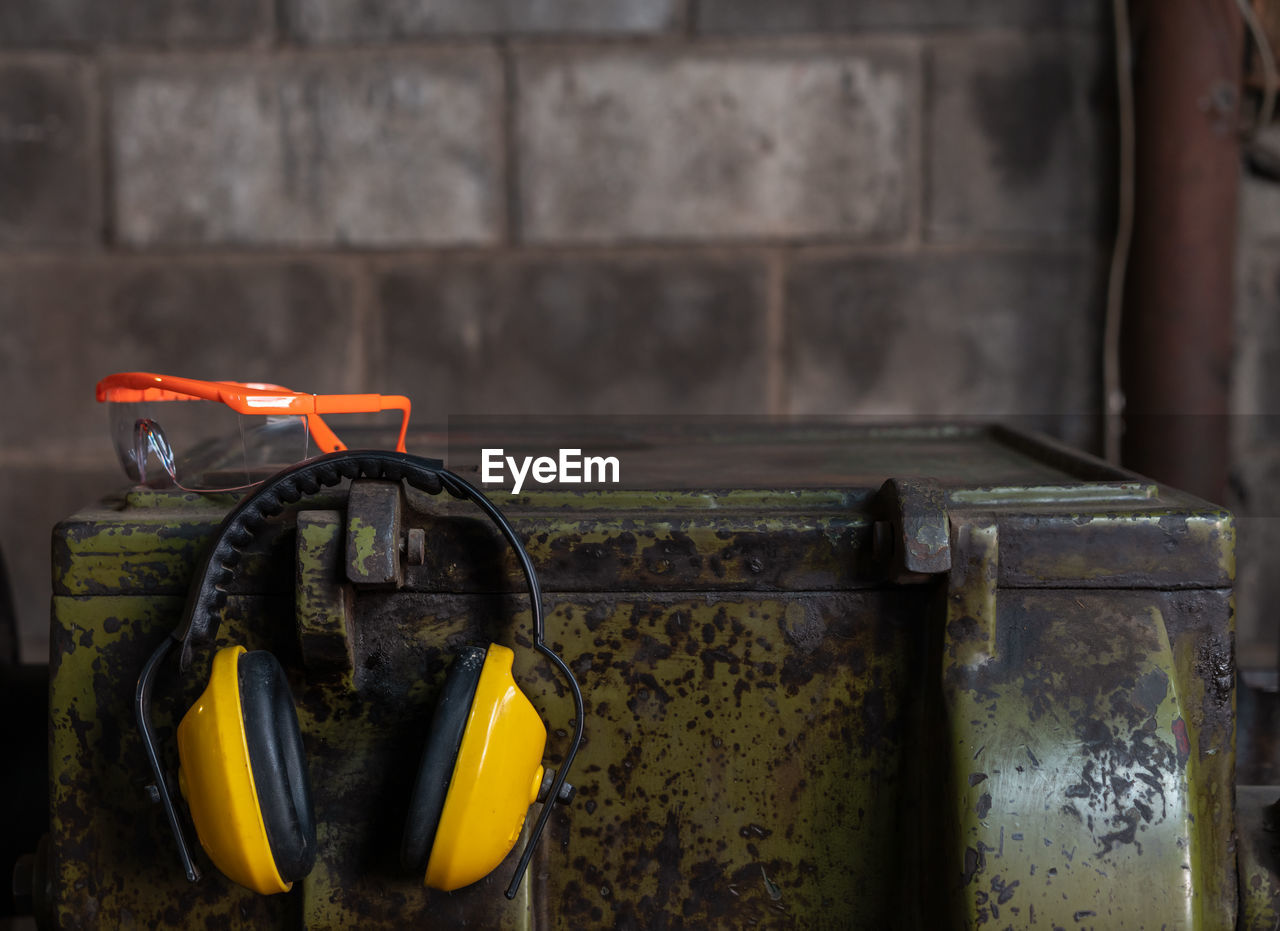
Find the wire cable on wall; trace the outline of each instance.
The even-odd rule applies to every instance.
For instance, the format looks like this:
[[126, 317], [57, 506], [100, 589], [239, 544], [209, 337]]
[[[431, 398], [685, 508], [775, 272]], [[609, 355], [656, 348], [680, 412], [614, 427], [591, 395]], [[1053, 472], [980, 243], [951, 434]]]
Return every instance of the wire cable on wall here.
[[1263, 73], [1264, 87], [1262, 99], [1251, 135], [1255, 136], [1269, 125], [1274, 116], [1277, 94], [1278, 78], [1276, 61], [1270, 45], [1270, 41], [1254, 9], [1250, 0], [1236, 0], [1243, 20], [1249, 31], [1257, 52]]
[[1113, 0], [1119, 147], [1117, 223], [1108, 281], [1103, 340], [1104, 456], [1111, 464], [1119, 464], [1125, 402], [1121, 384], [1120, 349], [1124, 288], [1133, 227], [1134, 199], [1134, 149], [1135, 141], [1131, 33], [1127, 0]]

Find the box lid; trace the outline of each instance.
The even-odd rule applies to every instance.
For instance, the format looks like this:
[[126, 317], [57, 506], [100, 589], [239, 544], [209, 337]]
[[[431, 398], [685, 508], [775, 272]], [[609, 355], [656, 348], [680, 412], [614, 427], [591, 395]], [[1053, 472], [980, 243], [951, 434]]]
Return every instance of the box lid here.
[[[887, 571], [885, 553], [903, 533], [904, 509], [944, 547], [949, 528], [960, 516], [981, 514], [999, 526], [999, 586], [1005, 587], [1223, 588], [1234, 576], [1234, 525], [1227, 510], [1157, 484], [1046, 439], [990, 425], [924, 425], [636, 419], [622, 423], [483, 419], [453, 425], [447, 434], [418, 432], [408, 448], [429, 456], [445, 451], [450, 468], [479, 485], [485, 448], [517, 458], [557, 457], [562, 449], [619, 460], [619, 483], [528, 482], [514, 495], [510, 476], [485, 488], [524, 536], [546, 591], [842, 590], [918, 579], [921, 574]], [[54, 534], [54, 583], [56, 595], [185, 594], [190, 570], [235, 497], [137, 489], [119, 494], [60, 523]], [[424, 563], [405, 568], [406, 591], [524, 590], [515, 565], [483, 518], [466, 503], [409, 491], [407, 525], [426, 528]], [[288, 592], [292, 585], [289, 520], [274, 522], [236, 581], [242, 591]], [[346, 494], [338, 489], [294, 508], [341, 508]], [[474, 558], [477, 541], [487, 538], [505, 567], [495, 573], [492, 559]]]

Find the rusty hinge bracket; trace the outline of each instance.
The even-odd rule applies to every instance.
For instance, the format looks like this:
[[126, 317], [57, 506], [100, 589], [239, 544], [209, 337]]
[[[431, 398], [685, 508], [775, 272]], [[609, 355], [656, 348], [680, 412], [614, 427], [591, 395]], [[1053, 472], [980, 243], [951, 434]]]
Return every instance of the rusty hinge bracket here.
[[403, 586], [404, 576], [400, 547], [403, 507], [403, 486], [398, 482], [375, 480], [359, 480], [352, 483], [348, 492], [345, 561], [346, 580], [357, 586], [381, 589], [395, 589]]
[[360, 480], [352, 483], [348, 497], [347, 511], [345, 572], [347, 580], [358, 587], [377, 589], [398, 589], [404, 586], [405, 566], [421, 566], [425, 561], [425, 531], [421, 528], [404, 528], [405, 497], [403, 485], [398, 482], [374, 480]]
[[905, 582], [950, 571], [951, 565], [947, 494], [936, 481], [928, 479], [889, 479], [879, 489], [873, 505], [875, 558], [882, 574], [893, 582]]
[[951, 660], [967, 664], [981, 662], [995, 655], [998, 548], [997, 524], [993, 517], [956, 507], [946, 490], [930, 478], [890, 479], [881, 486], [873, 503], [875, 557], [884, 579], [901, 584], [946, 575], [947, 599], [946, 633]]

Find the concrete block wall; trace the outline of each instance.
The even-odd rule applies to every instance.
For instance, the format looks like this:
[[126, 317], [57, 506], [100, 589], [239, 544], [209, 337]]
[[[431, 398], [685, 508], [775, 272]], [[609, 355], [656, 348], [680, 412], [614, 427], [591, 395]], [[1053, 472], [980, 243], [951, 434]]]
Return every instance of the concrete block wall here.
[[1082, 415], [1096, 410], [1102, 291], [1113, 203], [1109, 19], [1105, 2], [1027, 0], [391, 0], [376, 5], [348, 0], [7, 0], [0, 8], [0, 383], [6, 402], [0, 417], [0, 539], [17, 584], [27, 658], [44, 653], [49, 526], [120, 482], [92, 385], [109, 371], [142, 369], [213, 378], [267, 379], [314, 392], [368, 390], [410, 394], [423, 421], [464, 413], [951, 414], [1023, 416], [1078, 443], [1093, 440]]

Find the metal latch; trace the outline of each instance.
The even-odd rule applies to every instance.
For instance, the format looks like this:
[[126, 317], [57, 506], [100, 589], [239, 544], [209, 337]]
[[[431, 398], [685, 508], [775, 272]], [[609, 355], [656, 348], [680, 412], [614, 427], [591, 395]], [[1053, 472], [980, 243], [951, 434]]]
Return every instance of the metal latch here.
[[873, 544], [876, 566], [887, 579], [897, 582], [917, 580], [921, 577], [949, 572], [952, 564], [947, 494], [933, 479], [916, 479], [889, 479], [879, 489], [873, 503], [874, 529]]

